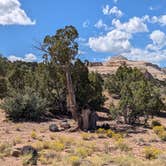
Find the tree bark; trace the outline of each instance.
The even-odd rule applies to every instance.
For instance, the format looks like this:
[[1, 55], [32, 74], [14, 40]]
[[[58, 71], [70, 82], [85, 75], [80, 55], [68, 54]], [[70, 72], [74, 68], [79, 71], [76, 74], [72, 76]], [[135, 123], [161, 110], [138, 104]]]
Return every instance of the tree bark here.
[[68, 67], [67, 69], [66, 67], [65, 72], [66, 76], [67, 90], [67, 106], [68, 110], [72, 113], [72, 118], [73, 116], [74, 120], [78, 121], [78, 114], [77, 110], [76, 101], [75, 95], [72, 82], [71, 74]]

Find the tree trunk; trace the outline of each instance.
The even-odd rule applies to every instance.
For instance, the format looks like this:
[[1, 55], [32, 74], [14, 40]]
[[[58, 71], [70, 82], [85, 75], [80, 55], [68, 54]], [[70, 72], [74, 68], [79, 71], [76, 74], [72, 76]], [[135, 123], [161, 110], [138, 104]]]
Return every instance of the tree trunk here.
[[81, 119], [82, 117], [81, 129], [85, 131], [90, 130], [95, 130], [96, 128], [96, 123], [98, 119], [98, 117], [96, 113], [97, 112], [93, 112], [89, 109], [84, 109], [83, 111], [82, 109]]
[[67, 68], [65, 69], [66, 75], [67, 91], [67, 106], [68, 110], [72, 113], [72, 116], [74, 119], [75, 120], [78, 122], [78, 114], [77, 110], [76, 101], [75, 95], [72, 82], [71, 74], [69, 70], [69, 68]]

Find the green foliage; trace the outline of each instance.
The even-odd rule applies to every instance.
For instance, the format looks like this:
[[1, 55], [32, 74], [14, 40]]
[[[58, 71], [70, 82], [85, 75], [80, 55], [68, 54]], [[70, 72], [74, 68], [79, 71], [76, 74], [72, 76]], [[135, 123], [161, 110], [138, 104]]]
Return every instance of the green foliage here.
[[104, 104], [105, 98], [102, 93], [103, 91], [103, 83], [104, 83], [102, 78], [101, 75], [95, 72], [91, 72], [90, 74], [89, 72], [89, 78], [92, 91], [87, 92], [91, 94], [91, 98], [89, 100], [89, 104], [92, 109], [96, 110], [100, 110], [103, 104]]
[[0, 99], [3, 99], [7, 94], [7, 82], [5, 78], [4, 77], [0, 77]]
[[105, 87], [111, 95], [113, 93], [119, 96], [120, 96], [119, 109], [117, 112], [113, 106], [110, 108], [110, 112], [113, 116], [115, 118], [119, 116], [123, 116], [124, 118], [124, 122], [130, 124], [132, 124], [136, 122], [139, 122], [139, 117], [143, 116], [146, 124], [148, 119], [149, 115], [153, 115], [158, 112], [162, 109], [164, 105], [162, 101], [156, 86], [153, 82], [155, 81], [149, 79], [151, 78], [147, 78], [146, 73], [143, 73], [139, 70], [135, 68], [133, 69], [129, 67], [125, 66], [120, 66], [115, 75], [108, 77], [105, 82]]
[[42, 116], [45, 112], [47, 103], [45, 99], [41, 98], [39, 94], [29, 89], [26, 89], [23, 94], [19, 93], [15, 93], [12, 97], [5, 98], [4, 102], [3, 102], [1, 107], [5, 110], [8, 117], [10, 119], [14, 121], [26, 120], [29, 121], [36, 121], [40, 120]]
[[6, 79], [7, 75], [9, 64], [8, 60], [5, 58], [3, 58], [0, 54], [0, 99], [4, 99], [2, 98], [6, 97], [7, 93], [7, 77]]
[[160, 121], [154, 119], [153, 121], [152, 119], [151, 126], [152, 128], [156, 126], [161, 126], [161, 125]]
[[74, 64], [72, 70], [73, 83], [75, 88], [76, 99], [78, 107], [81, 108], [88, 106], [93, 110], [100, 110], [104, 102], [104, 96], [102, 95], [103, 85], [103, 80], [101, 76], [97, 73], [91, 72], [93, 73], [89, 73], [87, 66], [82, 62], [80, 61], [82, 60], [77, 59]]

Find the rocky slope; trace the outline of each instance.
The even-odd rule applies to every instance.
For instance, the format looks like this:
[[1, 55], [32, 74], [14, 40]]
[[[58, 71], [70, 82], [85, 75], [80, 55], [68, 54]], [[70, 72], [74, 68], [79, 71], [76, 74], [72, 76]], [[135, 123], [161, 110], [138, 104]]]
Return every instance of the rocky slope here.
[[154, 78], [158, 79], [163, 81], [166, 80], [166, 74], [165, 70], [160, 68], [160, 67], [154, 64], [148, 62], [140, 61], [133, 61], [129, 60], [126, 58], [120, 55], [118, 56], [114, 56], [107, 61], [102, 63], [101, 62], [95, 63], [90, 63], [89, 67], [89, 71], [94, 71], [98, 72], [102, 74], [114, 74], [118, 68], [122, 65], [126, 65], [133, 68], [135, 67], [143, 71], [147, 70]]

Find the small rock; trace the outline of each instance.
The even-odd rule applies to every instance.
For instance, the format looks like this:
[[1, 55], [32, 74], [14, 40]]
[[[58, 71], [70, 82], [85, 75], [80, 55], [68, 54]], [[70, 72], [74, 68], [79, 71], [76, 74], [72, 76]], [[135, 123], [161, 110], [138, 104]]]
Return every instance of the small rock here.
[[31, 146], [23, 146], [21, 150], [21, 154], [24, 155], [30, 154], [35, 155], [37, 155], [37, 150]]
[[70, 125], [67, 121], [63, 122], [65, 121], [61, 122], [60, 127], [64, 129], [68, 129], [72, 127]]
[[52, 132], [58, 132], [59, 130], [57, 125], [56, 124], [52, 124], [49, 126], [49, 130]]
[[16, 149], [14, 149], [12, 153], [12, 156], [15, 157], [19, 157], [21, 154], [20, 150]]

